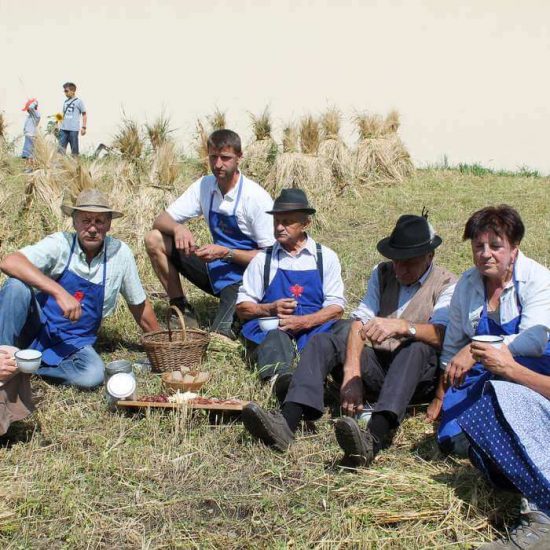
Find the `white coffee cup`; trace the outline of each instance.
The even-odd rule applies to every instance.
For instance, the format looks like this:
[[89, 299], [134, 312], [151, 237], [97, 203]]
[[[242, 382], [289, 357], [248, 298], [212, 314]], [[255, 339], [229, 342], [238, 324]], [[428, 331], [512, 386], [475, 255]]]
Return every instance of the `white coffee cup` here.
[[107, 381], [107, 390], [110, 396], [116, 400], [129, 400], [131, 401], [136, 399], [136, 381], [133, 375], [128, 373], [116, 373]]
[[277, 317], [263, 317], [258, 319], [260, 328], [262, 331], [266, 332], [277, 329], [279, 325], [279, 318]]
[[19, 350], [14, 353], [15, 360], [18, 368], [21, 372], [30, 374], [37, 371], [41, 364], [42, 358], [42, 354], [40, 351], [32, 349], [25, 349], [23, 350]]
[[502, 336], [494, 335], [477, 335], [472, 338], [472, 341], [480, 343], [489, 344], [498, 350], [502, 345], [504, 339]]

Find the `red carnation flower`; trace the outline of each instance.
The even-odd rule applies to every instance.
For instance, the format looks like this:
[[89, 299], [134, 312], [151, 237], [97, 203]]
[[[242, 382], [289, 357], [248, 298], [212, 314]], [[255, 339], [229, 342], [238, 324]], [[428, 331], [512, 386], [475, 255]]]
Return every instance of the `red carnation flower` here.
[[77, 291], [74, 293], [74, 297], [78, 302], [82, 302], [82, 301], [84, 297], [84, 293], [81, 291]]
[[290, 286], [290, 290], [295, 299], [298, 299], [302, 294], [305, 288], [300, 285], [296, 284], [291, 287]]

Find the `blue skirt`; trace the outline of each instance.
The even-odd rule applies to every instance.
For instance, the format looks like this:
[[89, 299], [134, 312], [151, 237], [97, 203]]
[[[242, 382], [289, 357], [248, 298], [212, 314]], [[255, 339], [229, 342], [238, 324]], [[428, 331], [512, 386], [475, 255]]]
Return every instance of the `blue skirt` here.
[[542, 510], [546, 511], [550, 509], [550, 401], [539, 394], [523, 386], [508, 382], [494, 381], [486, 383], [482, 397], [459, 417], [458, 422], [471, 442], [475, 457], [475, 465], [486, 473], [496, 470], [504, 475], [529, 501], [533, 502]]

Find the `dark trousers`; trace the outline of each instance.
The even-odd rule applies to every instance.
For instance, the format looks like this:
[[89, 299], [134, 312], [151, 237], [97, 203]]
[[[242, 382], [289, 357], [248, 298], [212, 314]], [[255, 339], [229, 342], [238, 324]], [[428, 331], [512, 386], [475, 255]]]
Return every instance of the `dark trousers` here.
[[59, 135], [59, 147], [61, 152], [65, 152], [68, 144], [70, 144], [71, 150], [72, 155], [79, 155], [79, 131], [60, 130]]
[[[173, 243], [171, 261], [181, 275], [203, 291], [213, 296], [216, 296], [209, 277], [206, 263], [195, 255], [193, 254], [186, 256], [178, 251]], [[240, 285], [237, 283], [226, 286], [220, 293], [219, 296], [220, 301], [216, 315], [211, 327], [211, 330], [228, 336], [233, 337], [232, 328], [234, 321], [238, 290]]]
[[268, 332], [266, 338], [258, 345], [247, 340], [246, 343], [249, 354], [249, 360], [255, 367], [261, 380], [264, 381], [269, 379], [276, 374], [281, 374], [291, 371], [293, 361], [296, 355], [296, 349], [294, 340], [285, 332], [281, 330], [273, 330]]
[[[423, 401], [433, 396], [438, 376], [438, 360], [435, 348], [416, 340], [405, 344], [392, 353], [380, 352], [366, 346], [361, 355], [361, 373], [366, 397], [377, 400], [375, 412], [387, 411], [394, 414], [398, 422], [402, 421], [407, 407], [412, 400]], [[332, 332], [314, 335], [303, 351], [296, 369], [286, 397], [286, 402], [292, 402], [307, 406], [318, 412], [317, 419], [323, 414], [324, 408], [323, 396], [325, 380], [330, 373], [337, 380], [342, 381], [342, 367], [345, 361], [349, 323], [344, 321]]]

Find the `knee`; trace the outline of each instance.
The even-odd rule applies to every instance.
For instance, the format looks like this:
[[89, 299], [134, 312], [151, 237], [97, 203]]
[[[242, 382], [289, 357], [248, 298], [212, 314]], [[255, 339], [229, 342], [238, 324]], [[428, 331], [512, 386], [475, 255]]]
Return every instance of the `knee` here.
[[18, 279], [9, 277], [6, 281], [3, 286], [1, 291], [4, 299], [8, 299], [12, 300], [18, 304], [24, 303], [27, 304], [30, 299], [32, 295], [32, 291], [31, 287], [26, 284]]
[[94, 353], [95, 357], [90, 354], [86, 359], [84, 363], [77, 373], [72, 377], [71, 384], [82, 390], [92, 390], [103, 384], [105, 367], [104, 363], [98, 355]]
[[149, 255], [154, 255], [162, 251], [164, 252], [164, 238], [162, 234], [159, 230], [153, 229], [147, 233], [144, 239], [144, 242], [146, 250]]

